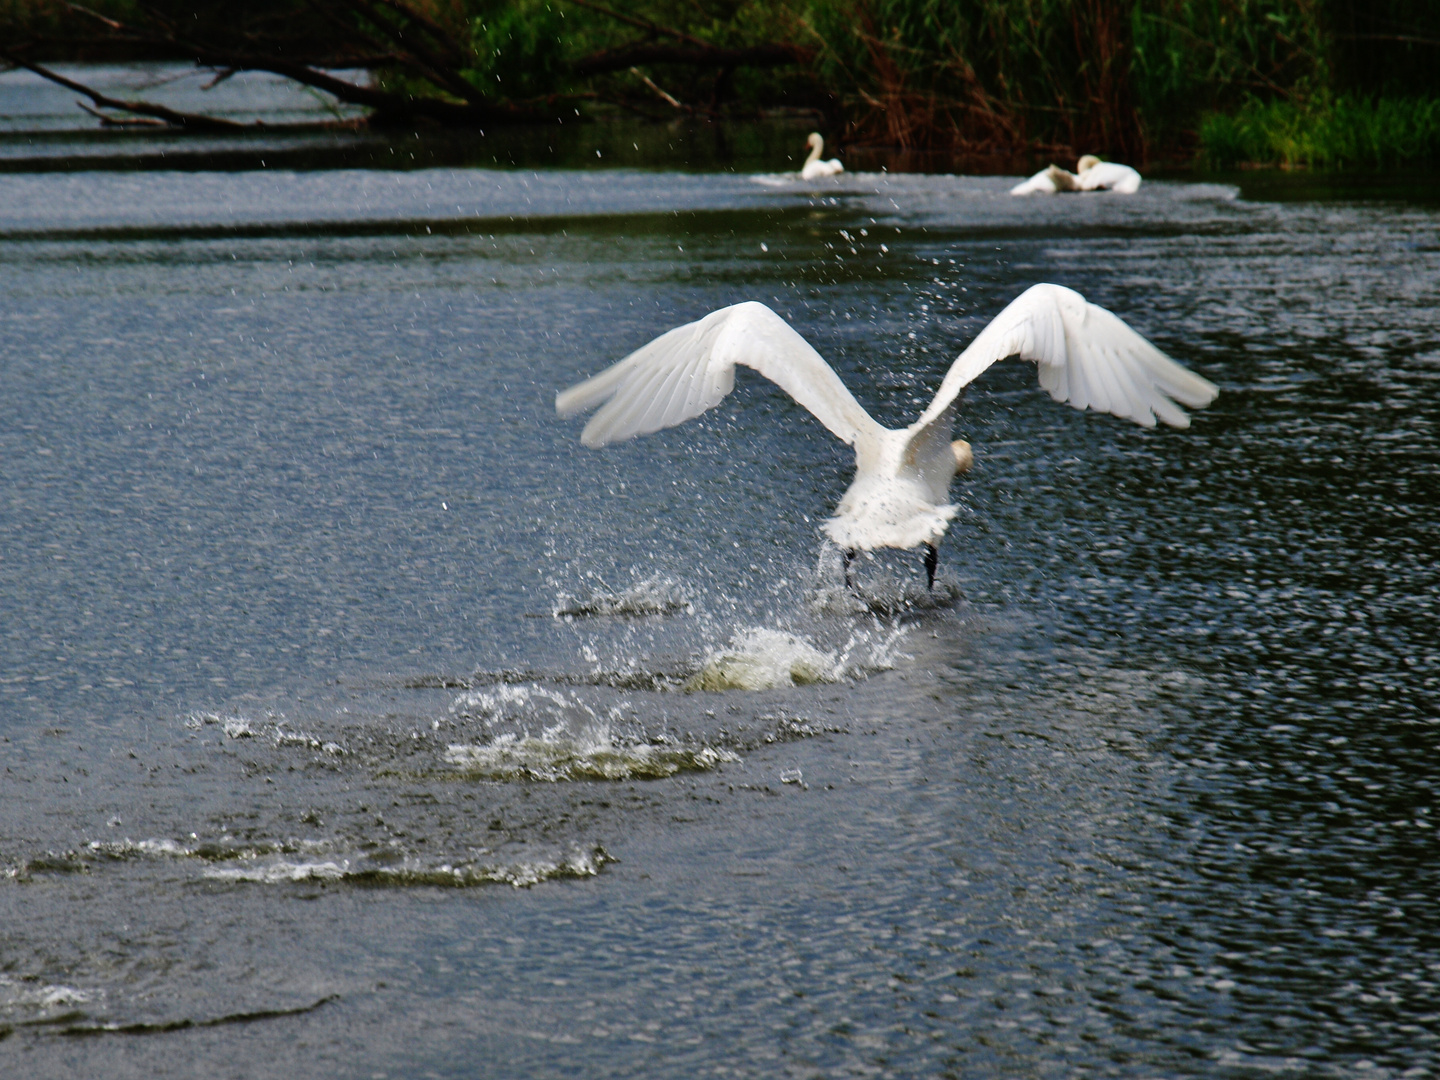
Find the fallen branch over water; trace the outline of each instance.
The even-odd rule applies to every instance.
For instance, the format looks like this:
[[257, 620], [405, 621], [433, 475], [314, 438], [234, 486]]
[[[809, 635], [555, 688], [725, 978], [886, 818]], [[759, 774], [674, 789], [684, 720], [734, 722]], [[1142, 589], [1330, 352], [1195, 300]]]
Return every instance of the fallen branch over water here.
[[[233, 131], [262, 125], [248, 125], [203, 115], [178, 111], [150, 102], [113, 98], [45, 67], [0, 49], [0, 57], [18, 67], [25, 68], [50, 81], [84, 95], [100, 108], [115, 110], [152, 118], [151, 123], [194, 131]], [[80, 102], [80, 107], [100, 118], [103, 123], [115, 125], [146, 124], [143, 120], [123, 120], [108, 116]]]
[[[458, 7], [449, 19], [410, 0], [312, 0], [300, 10], [312, 23], [303, 33], [276, 15], [285, 5], [256, 5], [254, 10], [213, 6], [198, 13], [195, 23], [148, 5], [121, 19], [72, 2], [63, 5], [75, 20], [99, 32], [96, 40], [147, 55], [191, 62], [216, 74], [212, 86], [240, 71], [264, 71], [330, 95], [339, 102], [369, 110], [369, 122], [380, 127], [419, 124], [455, 128], [552, 121], [574, 115], [577, 102], [603, 100], [626, 109], [634, 106], [612, 87], [587, 88], [583, 82], [649, 65], [670, 65], [692, 72], [718, 72], [709, 110], [694, 110], [642, 72], [639, 78], [676, 109], [713, 112], [730, 88], [732, 75], [739, 68], [771, 68], [808, 62], [812, 52], [785, 42], [713, 44], [680, 30], [585, 0], [566, 1], [598, 16], [578, 37], [565, 33], [564, 45], [589, 47], [579, 58], [555, 54], [546, 68], [547, 80], [519, 93], [490, 70], [503, 51], [497, 41], [492, 50], [476, 37], [472, 18]], [[168, 108], [153, 102], [113, 97], [41, 65], [42, 53], [34, 41], [28, 46], [9, 46], [0, 56], [89, 98], [103, 124], [134, 124], [110, 114], [123, 112], [185, 131], [228, 131], [256, 126]], [[644, 39], [595, 49], [615, 35], [610, 23], [643, 31]], [[356, 82], [337, 73], [359, 69], [379, 74], [375, 81]]]

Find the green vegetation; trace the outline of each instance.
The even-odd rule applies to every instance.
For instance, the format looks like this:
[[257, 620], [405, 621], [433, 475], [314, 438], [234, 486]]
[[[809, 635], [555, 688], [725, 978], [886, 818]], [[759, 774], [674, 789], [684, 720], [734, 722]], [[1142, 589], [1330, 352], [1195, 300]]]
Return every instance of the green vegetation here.
[[1243, 164], [1270, 164], [1288, 168], [1393, 167], [1440, 160], [1440, 98], [1368, 98], [1316, 96], [1304, 102], [1250, 100], [1232, 114], [1213, 113], [1204, 118], [1201, 129], [1201, 153], [1205, 164], [1223, 168]]
[[263, 0], [238, 6], [211, 0], [92, 0], [120, 29], [55, 0], [0, 0], [0, 47], [0, 55], [19, 62], [135, 55], [189, 59], [217, 69], [259, 67], [322, 87], [324, 70], [356, 64], [373, 70], [371, 82], [337, 91], [372, 110], [372, 123], [464, 125], [602, 116], [618, 111], [647, 116], [743, 117], [777, 109], [810, 110], [834, 141], [1004, 161], [1072, 159], [1084, 151], [1139, 163], [1200, 161], [1220, 168], [1249, 163], [1318, 167], [1386, 166], [1440, 158], [1440, 4], [1430, 0], [627, 0]]

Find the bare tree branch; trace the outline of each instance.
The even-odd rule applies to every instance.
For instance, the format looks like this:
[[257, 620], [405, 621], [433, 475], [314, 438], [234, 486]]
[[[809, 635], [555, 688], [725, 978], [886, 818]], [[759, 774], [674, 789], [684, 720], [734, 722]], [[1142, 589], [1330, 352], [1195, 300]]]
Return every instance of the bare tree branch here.
[[[444, 126], [472, 126], [485, 123], [529, 122], [548, 119], [549, 112], [490, 101], [470, 84], [462, 82], [467, 93], [462, 102], [395, 92], [349, 82], [307, 63], [278, 55], [235, 51], [184, 38], [158, 18], [159, 34], [99, 15], [75, 3], [72, 9], [101, 21], [124, 40], [162, 50], [206, 68], [267, 71], [330, 94], [341, 101], [373, 110], [381, 121], [422, 118]], [[104, 107], [156, 116], [175, 126], [193, 130], [207, 130], [207, 117], [180, 113], [147, 103], [127, 103], [112, 99], [101, 100], [88, 88], [62, 81]], [[248, 126], [213, 119], [208, 128], [230, 130]], [[365, 4], [367, 0], [341, 0], [352, 10]], [[396, 63], [418, 65], [415, 58], [396, 55]], [[60, 82], [64, 78], [52, 72], [44, 76]], [[16, 58], [24, 66], [40, 71], [27, 61]], [[442, 81], [436, 83], [443, 90], [448, 88]], [[333, 62], [346, 63], [339, 56]]]
[[153, 103], [112, 98], [40, 65], [5, 51], [0, 51], [0, 56], [19, 67], [23, 67], [48, 80], [88, 97], [98, 106], [154, 118], [168, 125], [194, 131], [230, 131], [241, 130], [259, 125], [247, 125], [203, 115], [181, 112]]
[[[439, 88], [473, 105], [485, 107], [488, 103], [487, 96], [455, 70], [463, 64], [463, 57], [446, 59], [412, 38], [407, 38], [403, 28], [377, 12], [378, 6], [397, 11], [404, 17], [414, 17], [407, 9], [391, 0], [342, 0], [344, 6], [366, 18], [397, 45], [410, 53], [410, 60], [423, 76]], [[429, 28], [434, 26], [427, 22], [419, 24]], [[434, 34], [442, 33], [436, 26]]]
[[79, 108], [97, 118], [104, 127], [132, 127], [165, 128], [170, 126], [163, 121], [149, 117], [116, 117], [101, 111], [77, 99], [76, 103]]
[[630, 67], [630, 72], [640, 78], [643, 83], [674, 108], [685, 111], [692, 111], [680, 101], [659, 86], [635, 67]]
[[90, 17], [102, 23], [115, 31], [122, 31], [126, 28], [121, 24], [85, 6], [75, 3], [65, 3], [67, 8]]
[[[450, 127], [546, 121], [568, 111], [579, 96], [601, 100], [595, 93], [553, 94], [528, 102], [491, 97], [467, 71], [477, 60], [462, 34], [415, 0], [307, 0], [307, 17], [333, 28], [333, 51], [318, 56], [298, 56], [292, 49], [289, 26], [262, 12], [253, 18], [237, 5], [237, 16], [226, 15], [217, 23], [178, 21], [142, 0], [134, 19], [116, 18], [68, 0], [60, 2], [77, 17], [96, 24], [100, 38], [155, 55], [190, 61], [214, 73], [207, 90], [242, 71], [265, 71], [325, 93], [346, 104], [369, 110], [371, 124], [407, 124], [419, 120]], [[739, 67], [775, 67], [807, 62], [813, 51], [785, 42], [740, 47], [720, 47], [646, 18], [611, 9], [596, 0], [566, 1], [644, 33], [643, 40], [587, 55], [568, 65], [568, 75], [576, 80], [658, 63], [719, 71], [710, 111], [716, 109], [732, 72]], [[86, 96], [96, 107], [148, 117], [185, 130], [229, 130], [252, 126], [180, 112], [148, 101], [125, 101], [107, 96], [28, 61], [34, 50], [10, 45], [4, 50], [20, 64]], [[398, 74], [397, 86], [371, 85], [341, 77], [338, 71], [358, 67]], [[690, 109], [644, 74], [638, 76], [673, 108]]]

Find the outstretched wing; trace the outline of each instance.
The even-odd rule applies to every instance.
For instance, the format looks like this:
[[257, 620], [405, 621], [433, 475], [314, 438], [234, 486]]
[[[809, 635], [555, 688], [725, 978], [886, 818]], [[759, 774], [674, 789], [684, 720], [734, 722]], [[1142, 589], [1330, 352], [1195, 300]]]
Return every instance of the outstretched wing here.
[[1040, 385], [1056, 400], [1082, 410], [1092, 407], [1152, 428], [1158, 419], [1177, 428], [1189, 427], [1189, 417], [1177, 404], [1200, 408], [1212, 402], [1219, 392], [1214, 385], [1169, 358], [1110, 311], [1087, 302], [1078, 292], [1054, 284], [1038, 284], [1027, 290], [1002, 311], [959, 356], [944, 379], [937, 396], [912, 429], [924, 428], [940, 417], [966, 386], [997, 361], [1015, 356], [1038, 363]]
[[748, 366], [778, 384], [844, 442], [853, 445], [862, 435], [880, 430], [820, 355], [784, 320], [765, 305], [751, 301], [718, 310], [693, 323], [673, 329], [588, 380], [557, 394], [556, 410], [564, 418], [600, 406], [581, 433], [582, 444], [597, 448], [681, 423], [717, 405], [733, 389], [735, 365]]

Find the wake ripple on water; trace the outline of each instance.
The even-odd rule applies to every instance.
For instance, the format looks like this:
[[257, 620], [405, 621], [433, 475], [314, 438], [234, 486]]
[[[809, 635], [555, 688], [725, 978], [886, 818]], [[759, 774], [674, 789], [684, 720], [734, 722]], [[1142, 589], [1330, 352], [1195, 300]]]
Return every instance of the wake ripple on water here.
[[642, 617], [694, 612], [693, 602], [687, 592], [678, 582], [656, 575], [639, 581], [624, 589], [612, 590], [602, 582], [599, 588], [589, 590], [581, 598], [563, 592], [557, 595], [553, 613], [555, 618], [613, 617]]
[[241, 715], [223, 715], [215, 713], [193, 713], [185, 720], [185, 726], [192, 730], [198, 730], [208, 725], [218, 725], [228, 740], [235, 740], [268, 737], [275, 747], [298, 747], [320, 751], [328, 755], [343, 756], [344, 750], [338, 743], [331, 740], [323, 740], [312, 734], [288, 730], [282, 721], [277, 720], [258, 722]]
[[[508, 884], [521, 889], [549, 880], [593, 877], [614, 858], [599, 844], [499, 860], [484, 849], [472, 849], [467, 857], [429, 862], [415, 856], [383, 847], [371, 852], [344, 851], [332, 840], [295, 840], [241, 844], [199, 843], [188, 845], [166, 838], [140, 840], [94, 841], [64, 852], [47, 852], [6, 868], [3, 876], [23, 882], [44, 873], [86, 873], [101, 864], [135, 860], [199, 863], [202, 878], [222, 882], [267, 884], [334, 882], [388, 886], [422, 886], [465, 887], [489, 884]], [[0, 976], [0, 1008], [13, 1003]], [[60, 1001], [62, 995], [50, 994], [49, 1005]]]
[[472, 777], [494, 780], [524, 779], [542, 781], [660, 779], [682, 771], [708, 771], [723, 763], [741, 760], [733, 751], [703, 746], [697, 748], [618, 741], [608, 727], [602, 726], [572, 734], [560, 728], [548, 729], [539, 736], [502, 735], [487, 744], [451, 744], [444, 759]]
[[578, 850], [562, 855], [500, 863], [481, 860], [431, 865], [408, 859], [397, 865], [378, 864], [371, 858], [344, 858], [319, 861], [295, 861], [279, 859], [253, 865], [209, 867], [202, 872], [207, 879], [240, 883], [277, 884], [328, 881], [378, 885], [465, 887], [489, 884], [508, 884], [516, 888], [527, 888], [545, 881], [594, 877], [608, 863], [617, 861], [598, 845], [588, 851]]
[[0, 974], [0, 1016], [28, 1013], [46, 1014], [58, 1010], [68, 1010], [77, 1005], [88, 1003], [97, 996], [98, 991], [82, 990], [68, 985], [50, 984], [34, 979], [15, 979], [7, 975]]

